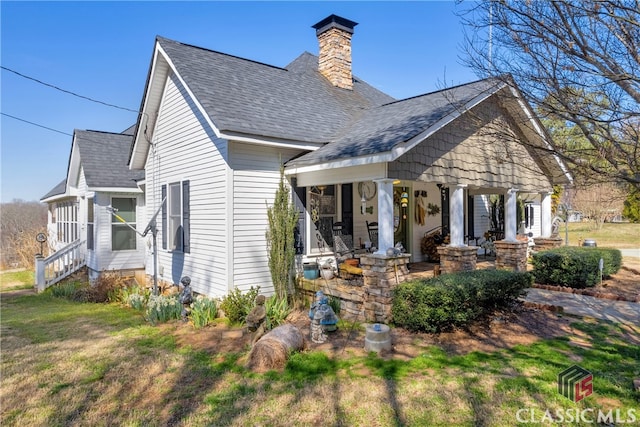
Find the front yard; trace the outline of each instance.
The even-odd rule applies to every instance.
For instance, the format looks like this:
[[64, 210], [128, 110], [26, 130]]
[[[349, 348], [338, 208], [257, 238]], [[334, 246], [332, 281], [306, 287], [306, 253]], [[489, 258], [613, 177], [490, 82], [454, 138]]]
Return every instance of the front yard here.
[[[445, 426], [511, 426], [521, 422], [544, 421], [547, 413], [556, 418], [581, 411], [586, 414], [617, 412], [629, 422], [633, 416], [640, 420], [637, 409], [640, 393], [633, 391], [632, 379], [640, 377], [640, 327], [615, 325], [524, 309], [516, 316], [500, 316], [481, 326], [446, 334], [411, 334], [394, 329], [394, 352], [379, 356], [363, 352], [364, 335], [359, 325], [344, 324], [325, 344], [310, 344], [304, 352], [293, 355], [284, 371], [254, 374], [243, 367], [249, 337], [223, 325], [196, 330], [180, 321], [151, 327], [137, 311], [112, 304], [75, 303], [45, 295], [2, 293], [2, 364], [0, 424], [4, 426], [97, 425], [163, 426], [246, 425]], [[593, 394], [576, 404], [557, 392], [557, 374], [576, 363], [593, 374]], [[308, 335], [306, 312], [299, 312], [292, 319]]]

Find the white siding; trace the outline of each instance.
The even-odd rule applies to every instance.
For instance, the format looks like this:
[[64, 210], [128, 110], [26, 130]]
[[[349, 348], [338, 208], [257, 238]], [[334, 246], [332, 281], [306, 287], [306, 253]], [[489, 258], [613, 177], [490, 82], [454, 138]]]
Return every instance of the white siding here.
[[140, 269], [144, 267], [144, 263], [146, 243], [142, 237], [138, 236], [137, 237], [135, 250], [130, 250], [112, 251], [112, 215], [107, 209], [113, 197], [129, 197], [136, 198], [136, 227], [141, 233], [146, 225], [144, 222], [144, 201], [142, 195], [133, 193], [107, 193], [101, 192], [95, 194], [94, 210], [95, 248], [91, 268], [99, 272], [104, 271], [117, 270]]
[[230, 145], [230, 156], [233, 169], [233, 223], [232, 227], [233, 247], [233, 285], [244, 291], [259, 284], [261, 293], [269, 294], [274, 291], [268, 264], [268, 258], [265, 234], [268, 228], [267, 207], [272, 205], [279, 184], [281, 163], [285, 162], [299, 152], [294, 150], [286, 150], [234, 142]]
[[[227, 231], [230, 224], [230, 218], [226, 195], [229, 187], [227, 157], [227, 140], [219, 140], [176, 77], [171, 75], [167, 80], [152, 140], [154, 146], [150, 151], [146, 166], [146, 195], [149, 215], [153, 214], [160, 204], [161, 186], [167, 184], [186, 180], [190, 180], [190, 253], [172, 252], [162, 248], [162, 216], [158, 215], [158, 276], [161, 281], [178, 284], [182, 276], [190, 276], [194, 292], [215, 296], [226, 295], [228, 287], [228, 246]], [[153, 262], [147, 262], [146, 274], [153, 275]]]

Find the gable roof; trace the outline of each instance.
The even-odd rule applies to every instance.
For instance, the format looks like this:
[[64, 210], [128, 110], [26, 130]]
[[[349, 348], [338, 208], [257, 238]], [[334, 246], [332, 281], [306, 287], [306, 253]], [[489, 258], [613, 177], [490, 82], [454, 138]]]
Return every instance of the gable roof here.
[[49, 198], [50, 199], [52, 198], [56, 198], [56, 196], [61, 196], [65, 194], [66, 190], [66, 185], [67, 181], [66, 178], [65, 178], [48, 192], [43, 196], [41, 197], [40, 201], [43, 202], [47, 202]]
[[87, 130], [74, 130], [73, 139], [67, 171], [67, 177], [59, 183], [39, 200], [43, 202], [49, 202], [74, 195], [69, 190], [68, 184], [72, 186], [78, 186], [77, 179], [81, 168], [84, 172], [85, 180], [90, 191], [139, 191], [137, 182], [144, 179], [144, 171], [132, 171], [127, 167], [128, 153], [133, 137], [133, 126], [120, 133], [115, 133]]
[[[155, 50], [141, 108], [152, 120], [160, 101], [157, 94], [159, 81], [172, 70], [191, 93], [221, 136], [245, 135], [260, 138], [308, 143], [320, 145], [335, 139], [351, 122], [369, 108], [395, 100], [355, 76], [353, 91], [334, 87], [318, 70], [318, 56], [305, 52], [284, 68], [269, 65], [160, 37], [157, 37]], [[147, 154], [148, 143], [139, 130], [130, 151], [132, 167], [141, 167]], [[154, 123], [145, 123], [147, 129], [153, 129]]]
[[144, 178], [144, 172], [131, 170], [127, 167], [128, 151], [132, 141], [132, 135], [86, 130], [74, 130], [74, 145], [78, 150], [87, 185], [90, 189], [105, 189], [126, 188], [137, 189], [137, 181]]
[[318, 72], [318, 58], [306, 52], [285, 69], [157, 37], [158, 43], [169, 57], [177, 72], [195, 96], [220, 131], [227, 131], [299, 141], [324, 143], [329, 141], [361, 111], [381, 102], [387, 102], [392, 99], [357, 79], [353, 91], [336, 88]]
[[[494, 79], [486, 79], [386, 104], [370, 109], [349, 127], [347, 131], [330, 143], [314, 151], [287, 162], [287, 169], [318, 164], [340, 159], [388, 153], [400, 144], [407, 142], [423, 133], [437, 130], [459, 115], [462, 110], [467, 109], [490, 96], [505, 85]], [[394, 160], [390, 158], [385, 161]]]

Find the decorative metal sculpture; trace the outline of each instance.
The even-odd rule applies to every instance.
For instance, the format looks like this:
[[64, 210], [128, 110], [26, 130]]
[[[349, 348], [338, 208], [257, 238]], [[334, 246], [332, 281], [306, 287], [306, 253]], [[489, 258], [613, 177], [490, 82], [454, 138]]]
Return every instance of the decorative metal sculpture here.
[[183, 304], [183, 309], [181, 313], [182, 320], [186, 322], [190, 314], [191, 310], [190, 306], [193, 301], [193, 295], [190, 283], [192, 282], [189, 276], [183, 276], [180, 281], [183, 286], [182, 290], [179, 297], [179, 301]]
[[324, 343], [327, 338], [326, 332], [336, 331], [338, 318], [332, 308], [328, 304], [328, 299], [321, 290], [316, 293], [316, 300], [312, 305], [309, 314], [311, 321], [311, 340], [316, 343]]
[[246, 324], [249, 331], [254, 333], [252, 340], [252, 345], [265, 333], [264, 322], [266, 318], [266, 309], [264, 305], [266, 300], [265, 295], [258, 295], [256, 298], [256, 305], [246, 317]]

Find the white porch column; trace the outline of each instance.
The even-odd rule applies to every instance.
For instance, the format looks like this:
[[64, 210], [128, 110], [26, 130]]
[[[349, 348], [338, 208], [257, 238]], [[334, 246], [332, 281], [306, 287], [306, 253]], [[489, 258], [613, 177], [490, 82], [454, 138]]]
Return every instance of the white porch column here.
[[516, 237], [517, 229], [517, 189], [512, 188], [507, 191], [505, 203], [505, 241], [509, 242], [513, 242], [517, 241]]
[[374, 254], [385, 255], [388, 248], [394, 247], [393, 205], [393, 179], [377, 179], [373, 181], [377, 184], [378, 200], [378, 247], [376, 253]]
[[550, 237], [551, 234], [552, 222], [551, 197], [552, 193], [541, 193], [541, 237]]
[[463, 184], [457, 184], [450, 198], [450, 246], [456, 247], [465, 246], [464, 239], [464, 190], [467, 186]]

